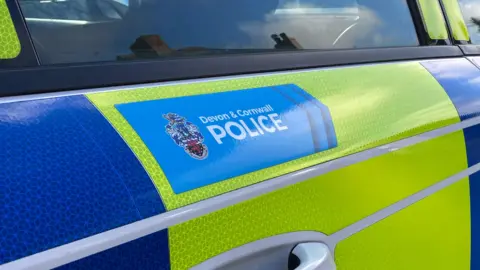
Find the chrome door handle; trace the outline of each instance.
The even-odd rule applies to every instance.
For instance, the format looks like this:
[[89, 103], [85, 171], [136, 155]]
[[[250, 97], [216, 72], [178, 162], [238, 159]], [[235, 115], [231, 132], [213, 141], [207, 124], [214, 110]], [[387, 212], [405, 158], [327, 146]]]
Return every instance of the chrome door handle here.
[[278, 235], [258, 240], [232, 249], [209, 259], [197, 265], [193, 266], [190, 270], [336, 270], [333, 258], [327, 245], [323, 244], [327, 237], [323, 233], [308, 231], [302, 231]]
[[322, 243], [311, 242], [307, 243], [298, 244], [292, 251], [293, 254], [298, 257], [301, 264], [294, 269], [296, 270], [336, 270], [336, 266], [333, 257], [332, 257], [328, 247]]

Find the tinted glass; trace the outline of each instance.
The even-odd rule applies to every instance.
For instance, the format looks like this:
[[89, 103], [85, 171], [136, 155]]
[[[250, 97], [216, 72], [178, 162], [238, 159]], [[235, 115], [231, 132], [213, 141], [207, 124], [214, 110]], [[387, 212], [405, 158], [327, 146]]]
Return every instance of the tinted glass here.
[[470, 38], [473, 44], [480, 44], [480, 0], [459, 0], [460, 7], [470, 35]]
[[222, 54], [266, 52], [280, 52], [286, 50], [299, 50], [318, 49], [322, 50], [402, 46], [413, 46], [418, 45], [417, 37], [409, 10], [405, 0], [19, 0], [37, 51], [43, 64], [82, 62], [92, 62]]

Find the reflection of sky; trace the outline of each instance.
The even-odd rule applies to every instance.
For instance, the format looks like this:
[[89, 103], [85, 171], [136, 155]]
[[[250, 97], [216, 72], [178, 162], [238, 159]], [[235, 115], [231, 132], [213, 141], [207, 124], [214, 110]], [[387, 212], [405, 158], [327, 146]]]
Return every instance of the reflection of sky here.
[[[351, 17], [335, 17], [322, 14], [311, 14], [303, 16], [294, 15], [290, 16], [274, 15], [275, 11], [282, 7], [277, 0], [245, 0], [236, 2], [228, 1], [204, 1], [182, 0], [180, 1], [159, 1], [136, 15], [136, 25], [145, 33], [159, 33], [162, 38], [171, 48], [179, 48], [193, 46], [200, 46], [212, 48], [268, 48], [273, 49], [274, 43], [270, 36], [274, 34], [286, 33], [289, 37], [294, 37], [302, 47], [309, 49], [331, 49], [333, 43], [342, 32], [355, 22], [352, 21], [360, 17], [360, 25], [353, 28], [344, 40], [342, 48], [392, 46], [413, 46], [417, 44], [416, 35], [408, 7], [403, 0], [377, 1], [369, 6], [358, 7], [359, 13]], [[306, 8], [307, 4], [312, 4], [316, 8], [340, 10], [344, 7], [346, 12], [356, 5], [355, 1], [346, 1], [320, 0], [303, 2], [299, 7]], [[139, 35], [131, 31], [126, 31], [126, 35], [133, 35], [126, 40], [132, 41]]]
[[[0, 122], [6, 122], [18, 125], [31, 125], [38, 122], [40, 117], [48, 114], [49, 110], [45, 109], [49, 107], [54, 106], [57, 101], [56, 99], [46, 99], [44, 100], [32, 101], [18, 102], [13, 106], [3, 106], [0, 110]], [[42, 106], [38, 104], [47, 105], [51, 106]]]
[[274, 13], [277, 14], [322, 14], [327, 15], [331, 14], [340, 15], [358, 15], [359, 10], [355, 7], [338, 8], [308, 7], [300, 6], [294, 8], [288, 7], [280, 9], [276, 9]]
[[323, 8], [337, 8], [341, 9], [347, 7], [354, 7], [358, 6], [357, 0], [280, 0], [278, 6], [280, 8], [293, 8], [300, 7]]
[[[298, 41], [304, 49], [332, 49], [334, 41], [348, 28], [358, 20], [358, 24], [353, 27], [341, 37], [338, 48], [354, 48], [400, 46], [414, 46], [417, 42], [415, 31], [406, 5], [399, 5], [395, 8], [395, 1], [388, 1], [392, 6], [377, 4], [371, 8], [364, 6], [346, 6], [342, 8], [313, 8], [313, 10], [322, 12], [304, 12], [309, 15], [288, 17], [284, 16], [266, 15], [262, 21], [247, 21], [239, 24], [241, 30], [251, 38], [252, 46], [268, 46], [270, 41], [263, 38], [271, 33], [284, 32]], [[337, 17], [329, 16], [324, 12], [351, 14], [351, 17]], [[309, 9], [301, 6], [302, 11]]]
[[116, 2], [117, 2], [126, 6], [128, 6], [129, 0], [112, 0]]
[[[89, 27], [85, 43], [92, 42], [92, 47], [74, 41], [85, 33], [72, 26], [72, 31], [59, 32], [59, 46], [48, 53], [60, 55], [74, 61], [98, 61], [99, 56], [109, 58], [113, 55], [123, 55], [131, 53], [130, 47], [140, 35], [158, 35], [171, 48], [201, 47], [221, 49], [274, 49], [275, 43], [270, 35], [284, 33], [295, 40], [305, 49], [333, 49], [408, 46], [418, 45], [417, 37], [408, 7], [405, 0], [375, 1], [364, 1], [360, 7], [355, 0], [264, 0], [246, 0], [236, 1], [212, 0], [144, 0], [139, 8], [131, 8], [121, 25], [120, 31], [113, 31], [108, 27]], [[67, 0], [67, 2], [44, 5], [41, 10], [35, 5], [22, 5], [22, 11], [31, 17], [37, 18], [90, 21], [96, 18], [85, 0]], [[127, 5], [129, 0], [112, 0]], [[32, 26], [31, 35], [37, 35], [36, 28]], [[296, 11], [275, 13], [279, 10]], [[40, 39], [51, 40], [51, 37], [40, 37]], [[48, 35], [39, 31], [39, 35]], [[291, 8], [293, 2], [296, 6]]]
[[466, 59], [452, 59], [454, 60], [431, 61], [422, 63], [436, 78], [444, 88], [453, 102], [459, 113], [462, 118], [469, 117], [473, 115], [477, 115], [480, 111], [480, 70]]
[[462, 11], [464, 19], [467, 24], [468, 30], [470, 34], [471, 39], [473, 44], [480, 44], [480, 38], [479, 27], [474, 24], [471, 22], [471, 18], [474, 17], [480, 19], [480, 2], [476, 0], [459, 0], [460, 7]]

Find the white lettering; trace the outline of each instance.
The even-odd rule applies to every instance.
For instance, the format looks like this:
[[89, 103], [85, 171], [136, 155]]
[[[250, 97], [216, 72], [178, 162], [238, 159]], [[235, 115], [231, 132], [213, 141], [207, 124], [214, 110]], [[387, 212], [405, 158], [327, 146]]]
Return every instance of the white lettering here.
[[289, 129], [288, 128], [287, 126], [281, 126], [282, 122], [280, 119], [276, 119], [274, 118], [279, 117], [277, 113], [273, 113], [275, 114], [270, 114], [268, 115], [271, 120], [277, 128], [280, 131]]
[[[247, 135], [246, 132], [243, 127], [239, 124], [231, 121], [226, 123], [225, 128], [228, 134], [235, 139], [240, 140], [241, 140], [245, 139]], [[236, 134], [231, 130], [232, 126], [236, 127], [240, 132], [240, 134]]]
[[264, 113], [272, 112], [273, 110], [273, 109], [270, 104], [266, 104], [265, 106], [257, 108], [254, 108], [246, 110], [240, 110], [242, 109], [236, 110], [237, 115], [242, 117], [249, 116], [258, 115]]
[[237, 110], [237, 114], [240, 116], [248, 116], [248, 114], [245, 114], [246, 112], [247, 111]]
[[208, 123], [212, 123], [220, 121], [229, 120], [230, 118], [231, 117], [227, 114], [222, 114], [220, 115], [204, 117], [206, 116], [200, 116], [199, 118], [204, 124]]
[[258, 121], [261, 127], [266, 131], [272, 133], [276, 131], [277, 130], [273, 127], [267, 127], [264, 122], [266, 120], [267, 120], [269, 119], [265, 116], [262, 115], [258, 117]]
[[[207, 126], [207, 128], [217, 142], [218, 144], [222, 144], [224, 143], [220, 140], [226, 136], [226, 134], [225, 130], [221, 127], [217, 125], [209, 125], [211, 126]], [[218, 134], [215, 130], [219, 131]]]
[[207, 118], [203, 116], [200, 116], [199, 118], [202, 122], [203, 123], [205, 124], [209, 122]]
[[255, 137], [260, 135], [259, 132], [250, 130], [250, 129], [243, 120], [238, 121], [241, 123], [241, 124], [245, 129], [249, 135], [251, 137]]
[[217, 116], [218, 120], [217, 121], [229, 120], [230, 118], [231, 117], [227, 114], [221, 114], [223, 115], [219, 115]]
[[253, 124], [258, 132], [262, 135], [264, 134], [263, 130], [262, 130], [255, 120], [253, 118], [249, 118], [250, 120]]

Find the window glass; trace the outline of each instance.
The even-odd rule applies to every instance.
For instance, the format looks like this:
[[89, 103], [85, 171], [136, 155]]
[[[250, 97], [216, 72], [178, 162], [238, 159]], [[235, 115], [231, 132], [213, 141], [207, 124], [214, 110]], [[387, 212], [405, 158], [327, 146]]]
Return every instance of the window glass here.
[[480, 0], [459, 0], [460, 8], [462, 12], [465, 23], [466, 23], [470, 38], [473, 44], [480, 44]]
[[409, 46], [418, 46], [417, 37], [406, 0], [145, 0], [19, 0], [36, 49], [43, 64], [82, 62], [117, 61], [140, 59], [240, 53], [273, 52], [288, 50], [320, 50]]

